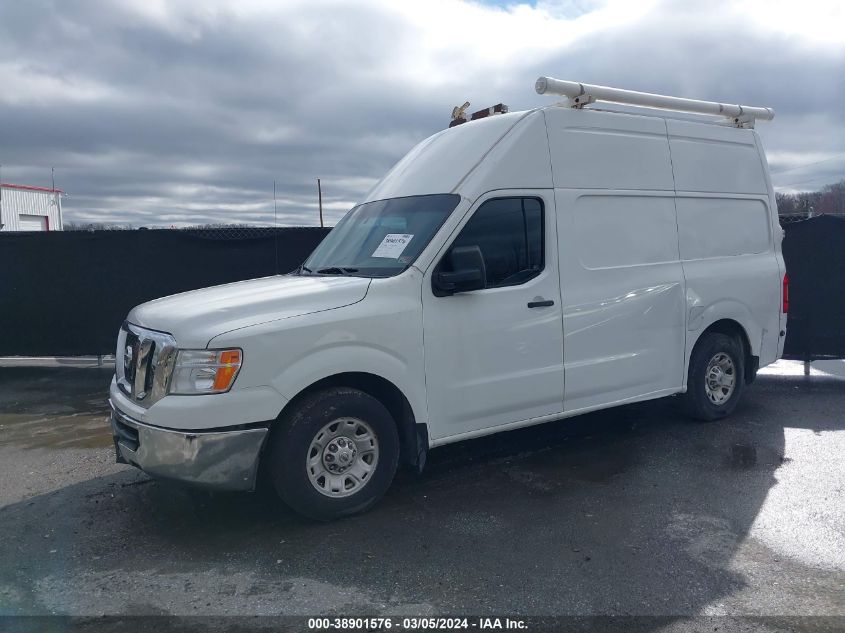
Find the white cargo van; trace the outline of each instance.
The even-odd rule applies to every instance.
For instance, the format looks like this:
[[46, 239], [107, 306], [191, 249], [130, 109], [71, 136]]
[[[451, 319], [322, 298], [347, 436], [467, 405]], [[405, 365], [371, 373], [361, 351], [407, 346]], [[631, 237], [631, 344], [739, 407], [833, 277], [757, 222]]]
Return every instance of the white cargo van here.
[[[326, 520], [370, 508], [386, 491], [400, 462], [421, 468], [431, 447], [623, 404], [674, 395], [694, 418], [713, 421], [730, 413], [758, 369], [780, 357], [785, 334], [787, 287], [774, 195], [754, 119], [771, 119], [771, 110], [672, 98], [541, 78], [537, 91], [565, 95], [565, 102], [528, 111], [492, 115], [444, 130], [415, 146], [335, 228], [296, 273], [224, 285], [159, 299], [133, 308], [118, 336], [116, 376], [110, 391], [117, 456], [154, 476], [225, 489], [253, 489], [261, 467], [285, 502], [304, 515]], [[648, 109], [620, 112], [590, 104], [596, 99], [718, 115], [710, 117]]]

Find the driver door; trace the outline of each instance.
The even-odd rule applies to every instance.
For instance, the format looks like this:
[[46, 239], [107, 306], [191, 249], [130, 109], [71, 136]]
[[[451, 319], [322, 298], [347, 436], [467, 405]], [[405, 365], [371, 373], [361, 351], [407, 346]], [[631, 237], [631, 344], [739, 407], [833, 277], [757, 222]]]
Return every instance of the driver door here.
[[[435, 440], [563, 412], [564, 383], [562, 321], [554, 200], [550, 192], [498, 192], [480, 199], [427, 272], [423, 286], [423, 315], [426, 379], [431, 438]], [[431, 279], [440, 271], [449, 268], [451, 248], [477, 246], [483, 255], [485, 288], [436, 297]]]

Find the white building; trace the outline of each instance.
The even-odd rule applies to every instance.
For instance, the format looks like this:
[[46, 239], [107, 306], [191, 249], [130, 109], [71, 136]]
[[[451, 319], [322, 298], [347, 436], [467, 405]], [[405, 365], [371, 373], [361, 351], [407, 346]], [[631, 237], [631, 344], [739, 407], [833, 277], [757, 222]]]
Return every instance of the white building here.
[[3, 183], [0, 186], [0, 231], [47, 231], [62, 230], [61, 190], [32, 186]]

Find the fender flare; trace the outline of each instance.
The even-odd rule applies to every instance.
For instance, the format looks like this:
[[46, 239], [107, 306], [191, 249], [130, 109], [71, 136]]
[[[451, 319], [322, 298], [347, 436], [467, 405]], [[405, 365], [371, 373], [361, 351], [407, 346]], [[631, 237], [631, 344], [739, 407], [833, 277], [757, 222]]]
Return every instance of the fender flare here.
[[[346, 384], [366, 391], [383, 402], [391, 411], [397, 423], [402, 441], [403, 460], [421, 470], [424, 464], [429, 446], [427, 408], [424, 382], [414, 381], [408, 366], [403, 359], [385, 349], [370, 345], [342, 343], [313, 350], [306, 356], [286, 366], [273, 380], [273, 385], [288, 400], [280, 413], [281, 416], [297, 398], [313, 389], [322, 386]], [[391, 388], [401, 397], [402, 403], [386, 402], [395, 399], [381, 392], [380, 384]]]

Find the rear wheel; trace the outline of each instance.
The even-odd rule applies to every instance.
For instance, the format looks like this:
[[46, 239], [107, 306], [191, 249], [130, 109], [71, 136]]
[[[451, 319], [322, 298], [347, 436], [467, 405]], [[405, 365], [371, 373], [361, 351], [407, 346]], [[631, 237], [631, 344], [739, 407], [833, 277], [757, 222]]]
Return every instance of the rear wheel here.
[[687, 392], [680, 397], [686, 413], [692, 417], [705, 421], [711, 421], [723, 418], [730, 414], [737, 405], [745, 386], [744, 355], [742, 344], [738, 339], [721, 333], [712, 332], [703, 335], [696, 344], [690, 359], [687, 388]]
[[319, 391], [307, 396], [279, 421], [281, 426], [273, 432], [269, 449], [269, 469], [274, 486], [280, 497], [297, 512], [314, 519], [329, 520], [361, 512], [375, 504], [389, 488], [397, 467], [399, 455], [399, 442], [396, 424], [382, 403], [360, 390], [338, 387]]

